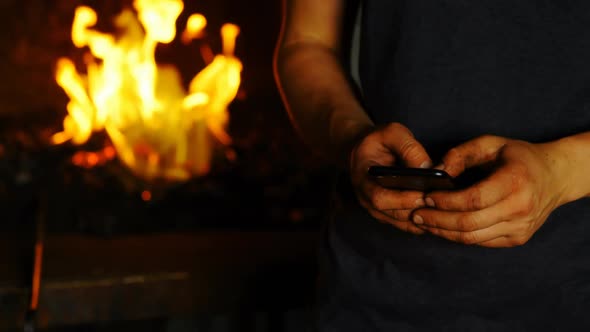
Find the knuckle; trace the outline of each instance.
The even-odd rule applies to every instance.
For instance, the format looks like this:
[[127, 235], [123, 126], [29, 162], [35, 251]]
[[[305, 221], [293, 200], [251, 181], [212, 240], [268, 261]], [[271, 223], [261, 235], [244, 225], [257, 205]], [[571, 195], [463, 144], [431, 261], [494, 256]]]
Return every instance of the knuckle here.
[[404, 160], [409, 160], [417, 158], [420, 154], [420, 150], [419, 145], [416, 140], [410, 139], [406, 139], [402, 144], [399, 151], [400, 155], [400, 157]]
[[481, 190], [479, 186], [474, 187], [472, 191], [471, 189], [468, 196], [468, 206], [475, 210], [479, 210], [484, 208], [485, 207], [483, 203], [482, 194]]
[[508, 242], [511, 247], [517, 247], [525, 245], [528, 241], [529, 241], [530, 237], [522, 235], [523, 236], [519, 236], [511, 237]]
[[355, 147], [355, 153], [358, 153], [358, 151], [364, 151], [372, 146], [375, 142], [379, 142], [381, 140], [380, 138], [382, 134], [380, 131], [375, 131], [371, 133], [360, 139]]
[[536, 227], [536, 222], [537, 222], [536, 218], [527, 218], [527, 219], [523, 221], [517, 230], [515, 234], [516, 237], [522, 237], [526, 239], [527, 241], [535, 234], [538, 229], [537, 225]]
[[384, 206], [386, 202], [385, 198], [385, 190], [382, 188], [376, 187], [378, 188], [374, 188], [366, 193], [366, 199], [368, 203], [369, 204], [370, 204], [372, 208], [374, 208], [378, 210], [385, 210], [387, 206]]
[[381, 195], [373, 194], [374, 195], [370, 196], [370, 202], [373, 207], [378, 210], [385, 210], [384, 201]]
[[409, 219], [410, 212], [406, 210], [393, 210], [392, 213], [393, 218], [397, 220], [404, 221], [408, 221]]
[[391, 131], [402, 131], [405, 133], [411, 134], [407, 128], [405, 126], [398, 122], [394, 122], [389, 124], [385, 127], [386, 130]]
[[497, 140], [498, 138], [498, 136], [487, 134], [486, 134], [478, 137], [478, 141], [483, 142], [492, 142]]
[[460, 151], [457, 147], [454, 147], [447, 152], [447, 158], [449, 161], [453, 161], [461, 158], [462, 154]]
[[475, 244], [479, 242], [477, 234], [472, 232], [469, 232], [465, 233], [460, 233], [458, 237], [459, 238], [459, 242], [466, 244]]
[[466, 215], [461, 215], [457, 220], [457, 226], [460, 230], [467, 231], [471, 231], [476, 230], [477, 222], [472, 214], [464, 214]]
[[512, 187], [513, 191], [517, 191], [521, 189], [531, 178], [528, 168], [524, 163], [520, 162], [515, 162], [512, 166], [511, 172], [512, 180]]
[[526, 164], [520, 161], [516, 163], [515, 164], [515, 170], [518, 175], [524, 179], [529, 179], [530, 177], [530, 173], [528, 168]]
[[404, 210], [408, 211], [413, 210], [425, 206], [425, 202], [422, 193], [406, 192], [401, 192], [400, 195], [398, 207], [399, 210]]
[[530, 195], [526, 195], [521, 199], [517, 202], [518, 205], [516, 209], [516, 215], [522, 217], [526, 217], [532, 214], [534, 210], [536, 205], [534, 199]]
[[534, 210], [536, 204], [532, 198], [533, 197], [527, 197], [529, 198], [525, 199], [521, 209], [521, 213], [526, 216], [530, 215]]
[[465, 162], [463, 154], [459, 148], [457, 147], [453, 147], [455, 148], [450, 149], [444, 157], [443, 162], [445, 165], [447, 172], [451, 172], [451, 173], [457, 168], [462, 169], [460, 168], [464, 168]]

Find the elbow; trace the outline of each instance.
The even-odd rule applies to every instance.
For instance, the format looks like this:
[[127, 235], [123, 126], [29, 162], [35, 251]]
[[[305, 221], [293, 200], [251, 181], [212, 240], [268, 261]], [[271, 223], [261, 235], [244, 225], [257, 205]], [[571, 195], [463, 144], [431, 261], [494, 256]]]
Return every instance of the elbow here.
[[273, 56], [273, 71], [275, 82], [280, 90], [282, 85], [281, 83], [285, 76], [285, 71], [287, 67], [287, 60], [285, 54], [284, 49], [280, 44], [276, 49]]
[[273, 56], [273, 73], [276, 86], [284, 102], [287, 103], [286, 97], [287, 91], [293, 83], [294, 67], [297, 67], [294, 64], [293, 53], [287, 48], [283, 46], [279, 45], [276, 49]]
[[304, 63], [308, 63], [312, 58], [317, 59], [318, 55], [323, 56], [323, 53], [332, 53], [332, 50], [318, 43], [311, 43], [309, 42], [296, 40], [294, 41], [279, 43], [276, 48], [273, 57], [273, 71], [276, 81], [280, 89], [281, 82], [285, 83], [291, 77], [296, 76], [301, 69], [305, 67]]
[[282, 69], [284, 66], [284, 62], [282, 58], [281, 59], [280, 47], [277, 47], [277, 49], [274, 54], [272, 64], [273, 68], [273, 72], [276, 84], [280, 86], [280, 81], [281, 77]]

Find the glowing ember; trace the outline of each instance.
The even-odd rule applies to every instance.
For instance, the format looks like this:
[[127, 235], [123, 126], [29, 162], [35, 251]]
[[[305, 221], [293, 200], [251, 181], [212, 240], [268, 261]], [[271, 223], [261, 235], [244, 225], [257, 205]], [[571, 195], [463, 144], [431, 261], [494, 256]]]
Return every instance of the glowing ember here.
[[[170, 43], [176, 36], [175, 22], [183, 9], [182, 0], [135, 0], [134, 5], [137, 15], [131, 10], [126, 10], [119, 14], [114, 21], [119, 33], [115, 36], [91, 29], [97, 22], [97, 15], [93, 9], [83, 6], [77, 8], [72, 28], [72, 41], [77, 48], [88, 47], [92, 55], [86, 63], [86, 74], [79, 73], [70, 59], [62, 58], [57, 63], [56, 80], [70, 98], [67, 108], [68, 114], [64, 120], [64, 130], [53, 136], [53, 143], [58, 144], [70, 141], [76, 144], [84, 144], [94, 132], [106, 130], [120, 160], [138, 175], [147, 179], [162, 177], [175, 180], [184, 180], [194, 175], [203, 175], [209, 171], [213, 149], [213, 138], [226, 145], [232, 142], [225, 129], [228, 119], [227, 107], [236, 96], [240, 84], [242, 64], [234, 55], [235, 41], [239, 33], [239, 27], [227, 23], [222, 28], [223, 54], [211, 57], [212, 53], [208, 46], [202, 48], [201, 52], [209, 64], [191, 80], [187, 93], [182, 85], [180, 75], [175, 67], [158, 65], [155, 60], [155, 51], [158, 43]], [[182, 42], [187, 43], [201, 36], [207, 23], [205, 16], [194, 14], [189, 17], [185, 30], [181, 36]], [[112, 158], [112, 151], [97, 153], [77, 154], [74, 158], [76, 164], [86, 167], [91, 167]]]
[[143, 201], [147, 202], [151, 200], [152, 196], [151, 192], [147, 190], [145, 190], [141, 192], [141, 197]]

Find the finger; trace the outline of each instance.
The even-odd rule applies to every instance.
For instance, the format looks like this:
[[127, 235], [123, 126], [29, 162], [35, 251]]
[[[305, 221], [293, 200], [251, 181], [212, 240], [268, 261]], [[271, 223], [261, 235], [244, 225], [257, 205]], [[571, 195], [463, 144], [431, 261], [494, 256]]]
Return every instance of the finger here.
[[411, 221], [410, 218], [414, 210], [412, 209], [406, 209], [404, 210], [388, 210], [382, 211], [382, 212], [396, 220], [405, 222], [407, 221]]
[[436, 236], [444, 238], [451, 241], [467, 245], [471, 245], [488, 242], [506, 236], [509, 234], [510, 228], [508, 223], [504, 222], [484, 229], [470, 232], [466, 232], [454, 231], [437, 228], [425, 227], [420, 227], [424, 230]]
[[426, 233], [426, 231], [419, 228], [414, 225], [410, 222], [402, 221], [394, 221], [390, 224], [402, 231], [410, 233], [417, 235], [422, 235]]
[[443, 158], [444, 170], [451, 176], [456, 177], [467, 169], [487, 163], [495, 159], [501, 147], [507, 143], [507, 139], [501, 137], [485, 135], [472, 140], [458, 146], [450, 150]]
[[482, 242], [477, 244], [478, 246], [490, 248], [506, 248], [511, 247], [508, 241], [508, 237], [504, 236], [491, 240]]
[[425, 206], [425, 202], [423, 198], [424, 194], [422, 192], [412, 191], [400, 191], [384, 188], [372, 182], [368, 181], [363, 184], [363, 198], [369, 202], [372, 208], [382, 211], [389, 210], [400, 210], [413, 209]]
[[384, 146], [386, 147], [403, 162], [406, 167], [427, 168], [432, 167], [432, 162], [425, 149], [414, 137], [410, 130], [398, 123], [392, 123], [383, 129], [382, 133]]
[[510, 248], [524, 245], [528, 242], [528, 238], [519, 237], [503, 236], [492, 240], [479, 243], [478, 245], [483, 247], [494, 248]]
[[514, 217], [519, 216], [524, 209], [521, 206], [520, 199], [507, 199], [485, 209], [467, 212], [449, 211], [444, 211], [436, 209], [421, 209], [415, 212], [413, 216], [413, 221], [418, 225], [423, 225], [429, 227], [453, 231], [468, 232], [485, 229], [508, 220], [512, 220]]
[[389, 224], [405, 232], [408, 232], [417, 235], [421, 235], [425, 233], [425, 231], [416, 226], [410, 222], [406, 221], [400, 221], [393, 218], [381, 212], [374, 209], [367, 209], [371, 216], [376, 219], [380, 222], [384, 223]]
[[487, 178], [466, 189], [457, 191], [446, 191], [432, 192], [426, 195], [425, 200], [428, 206], [447, 211], [474, 211], [481, 210], [494, 205], [508, 196], [515, 190], [515, 177], [513, 173], [507, 166], [498, 169], [491, 175]]

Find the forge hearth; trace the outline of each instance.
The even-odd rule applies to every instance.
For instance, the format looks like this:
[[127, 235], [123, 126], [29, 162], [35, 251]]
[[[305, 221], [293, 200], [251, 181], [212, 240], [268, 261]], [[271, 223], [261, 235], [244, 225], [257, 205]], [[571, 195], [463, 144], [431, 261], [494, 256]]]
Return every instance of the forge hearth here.
[[[318, 227], [325, 214], [331, 176], [329, 170], [308, 155], [294, 135], [285, 135], [289, 128], [286, 119], [274, 118], [271, 126], [268, 117], [244, 117], [237, 115], [233, 119], [242, 121], [230, 126], [235, 140], [236, 162], [221, 159], [210, 175], [173, 186], [148, 184], [139, 180], [115, 159], [102, 166], [87, 169], [72, 165], [71, 158], [79, 149], [70, 145], [57, 146], [47, 145], [46, 140], [60, 123], [60, 118], [4, 118], [0, 121], [0, 264], [0, 329], [21, 327], [29, 299], [35, 222], [43, 218], [47, 230], [37, 326], [48, 327], [199, 314], [236, 313], [241, 317], [249, 317], [248, 313], [269, 311], [279, 315], [290, 309], [308, 306], [313, 300], [312, 291], [316, 273], [315, 254]], [[82, 148], [87, 150], [100, 149], [104, 144], [105, 137], [96, 136]], [[235, 105], [235, 110], [269, 104], [251, 98]], [[141, 195], [147, 189], [153, 194], [147, 203]], [[253, 323], [240, 321], [239, 327]]]
[[[271, 107], [270, 99], [249, 98], [234, 105], [234, 123], [229, 127], [234, 139], [235, 161], [220, 158], [210, 175], [175, 185], [151, 184], [140, 180], [115, 158], [104, 165], [88, 169], [72, 165], [72, 157], [80, 150], [72, 145], [48, 146], [46, 140], [60, 123], [60, 117], [0, 118], [0, 275], [0, 328], [21, 327], [29, 296], [35, 223], [43, 217], [46, 229], [45, 252], [37, 323], [39, 327], [56, 327], [67, 325], [180, 316], [196, 314], [234, 313], [247, 318], [247, 313], [269, 311], [279, 315], [284, 311], [309, 305], [313, 299], [312, 289], [315, 278], [315, 249], [319, 224], [324, 217], [329, 195], [330, 170], [309, 155], [290, 131], [288, 121], [277, 114], [273, 117], [249, 116], [240, 108], [261, 110], [260, 106]], [[107, 137], [96, 136], [81, 148], [89, 151], [101, 149]], [[151, 200], [145, 201], [141, 194], [148, 189], [152, 194]]]
[[[327, 204], [330, 178], [326, 169], [316, 166], [292, 137], [278, 134], [270, 145], [261, 130], [241, 136], [236, 134], [235, 161], [219, 158], [209, 175], [184, 182], [146, 182], [136, 177], [115, 158], [103, 165], [87, 168], [73, 165], [72, 158], [80, 149], [72, 145], [54, 146], [47, 144], [47, 138], [59, 122], [48, 119], [22, 119], [3, 120], [0, 131], [0, 202], [4, 216], [0, 229], [18, 228], [34, 219], [38, 202], [45, 199], [47, 208], [46, 215], [48, 232], [82, 232], [104, 235], [175, 231], [191, 231], [210, 228], [251, 230], [262, 229], [290, 229], [315, 228], [324, 215]], [[106, 137], [99, 135], [83, 146], [84, 150], [99, 150], [105, 143]], [[275, 128], [265, 133], [271, 136]], [[244, 103], [243, 107], [251, 107]]]
[[[234, 140], [229, 148], [220, 150], [208, 175], [177, 183], [147, 182], [136, 177], [116, 158], [90, 169], [73, 165], [72, 158], [80, 151], [98, 151], [109, 144], [105, 134], [97, 134], [82, 146], [49, 144], [51, 135], [61, 130], [67, 98], [52, 78], [57, 58], [64, 56], [81, 59], [82, 53], [70, 44], [70, 28], [76, 6], [89, 5], [105, 17], [114, 16], [133, 1], [58, 1], [26, 0], [7, 3], [9, 42], [1, 44], [8, 58], [1, 62], [11, 80], [5, 81], [0, 110], [0, 203], [4, 217], [0, 229], [18, 228], [34, 218], [39, 201], [47, 200], [47, 227], [50, 232], [82, 232], [106, 235], [111, 234], [193, 230], [208, 228], [258, 229], [265, 228], [297, 229], [317, 226], [327, 205], [330, 176], [328, 170], [307, 154], [292, 130], [275, 88], [270, 65], [280, 19], [278, 3], [262, 0], [260, 5], [278, 14], [262, 22], [255, 6], [235, 0], [186, 2], [186, 13], [178, 22], [186, 22], [188, 12], [202, 12], [207, 16], [212, 33], [208, 41], [214, 49], [221, 50], [220, 39], [216, 32], [225, 22], [236, 22], [242, 29], [235, 51], [244, 63], [242, 97], [229, 106], [230, 118], [227, 130]], [[190, 47], [175, 43], [159, 48], [158, 58], [176, 63], [181, 71], [188, 75], [204, 65], [183, 54], [192, 54]], [[230, 149], [235, 155], [235, 161], [223, 154]], [[103, 27], [108, 20], [98, 21]]]
[[[104, 17], [112, 17], [133, 0], [8, 0], [3, 2], [0, 17], [7, 28], [0, 30], [0, 70], [3, 74], [0, 98], [0, 329], [21, 327], [31, 291], [31, 272], [36, 224], [43, 220], [46, 237], [37, 323], [42, 327], [218, 312], [279, 311], [309, 303], [315, 275], [315, 249], [318, 227], [325, 217], [332, 177], [332, 169], [310, 154], [293, 131], [276, 89], [272, 73], [272, 57], [280, 23], [280, 2], [272, 0], [220, 0], [186, 1], [185, 13], [201, 12], [207, 17], [211, 34], [208, 41], [216, 52], [222, 49], [217, 32], [224, 23], [233, 22], [241, 28], [235, 52], [244, 64], [240, 97], [230, 105], [227, 131], [232, 138], [231, 145], [217, 152], [209, 174], [182, 182], [145, 181], [134, 175], [116, 157], [92, 168], [78, 167], [71, 160], [81, 151], [99, 151], [110, 144], [105, 133], [96, 133], [82, 146], [50, 144], [52, 135], [61, 131], [68, 98], [53, 78], [58, 57], [83, 59], [82, 51], [71, 45], [70, 31], [75, 9], [79, 5], [91, 6]], [[159, 48], [159, 60], [176, 63], [181, 72], [190, 76], [205, 65], [186, 55], [200, 52], [194, 47], [177, 43]], [[178, 22], [187, 22], [182, 15]]]

